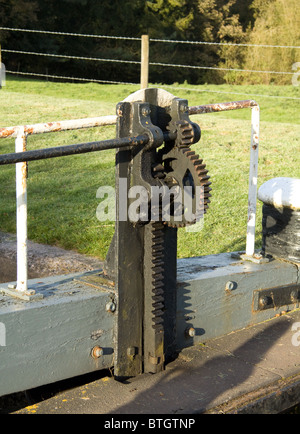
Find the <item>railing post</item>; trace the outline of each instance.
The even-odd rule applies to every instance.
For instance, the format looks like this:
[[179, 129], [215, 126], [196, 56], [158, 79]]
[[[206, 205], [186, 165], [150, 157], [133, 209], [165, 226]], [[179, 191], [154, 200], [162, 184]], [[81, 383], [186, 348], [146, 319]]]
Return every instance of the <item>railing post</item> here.
[[248, 213], [247, 228], [246, 251], [246, 256], [250, 257], [254, 255], [255, 249], [255, 236], [256, 214], [257, 190], [258, 168], [259, 139], [260, 109], [258, 105], [252, 108], [251, 127], [251, 138], [250, 161], [249, 186], [248, 199]]
[[[16, 163], [16, 195], [17, 215], [16, 214], [17, 227], [17, 291], [24, 293], [28, 291], [28, 278], [27, 255], [27, 163]], [[27, 138], [23, 128], [20, 128], [15, 141], [15, 152], [26, 152]]]
[[142, 35], [141, 46], [141, 89], [143, 89], [148, 88], [149, 74], [149, 35]]

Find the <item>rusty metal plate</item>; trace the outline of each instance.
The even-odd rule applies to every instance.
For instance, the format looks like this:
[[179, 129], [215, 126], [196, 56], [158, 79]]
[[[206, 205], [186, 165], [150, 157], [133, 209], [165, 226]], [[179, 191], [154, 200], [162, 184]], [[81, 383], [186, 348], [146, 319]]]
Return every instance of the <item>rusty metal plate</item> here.
[[96, 272], [98, 273], [82, 276], [76, 277], [74, 280], [88, 285], [100, 290], [113, 291], [115, 290], [115, 283], [111, 280], [105, 276], [103, 272]]

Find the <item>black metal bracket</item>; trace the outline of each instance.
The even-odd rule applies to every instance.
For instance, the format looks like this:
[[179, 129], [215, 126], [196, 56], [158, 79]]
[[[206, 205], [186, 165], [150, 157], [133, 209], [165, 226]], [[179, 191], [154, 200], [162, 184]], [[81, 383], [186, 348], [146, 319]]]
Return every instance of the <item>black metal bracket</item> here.
[[[180, 147], [181, 143], [185, 142], [186, 145], [190, 145], [199, 141], [201, 137], [201, 130], [198, 124], [191, 122], [189, 115], [189, 109], [187, 100], [177, 98], [173, 100], [169, 110], [170, 110], [171, 121], [168, 126], [169, 131], [176, 134], [175, 146]], [[191, 130], [188, 135], [181, 132], [181, 128], [185, 126], [190, 126]]]
[[295, 305], [299, 305], [300, 301], [300, 284], [296, 284], [292, 285], [288, 285], [261, 290], [254, 291], [253, 300], [253, 311], [261, 311], [269, 309], [277, 309], [284, 306]]
[[[160, 106], [156, 89], [146, 91], [146, 102], [120, 102], [117, 107], [117, 139], [132, 136], [146, 135], [150, 138], [147, 144], [118, 149], [116, 153], [116, 218], [115, 233], [106, 260], [104, 269], [107, 276], [115, 282], [117, 310], [116, 314], [115, 339], [116, 344], [114, 366], [114, 376], [120, 378], [135, 376], [143, 372], [155, 373], [164, 369], [165, 360], [171, 359], [175, 353], [176, 331], [176, 301], [177, 257], [177, 229], [164, 224], [160, 221], [152, 221], [150, 211], [138, 221], [130, 221], [128, 213], [131, 202], [129, 192], [132, 186], [142, 186], [146, 190], [150, 204], [152, 186], [163, 186], [163, 177], [160, 177], [160, 162], [158, 149], [163, 145], [173, 148], [182, 141], [180, 125], [189, 128], [188, 146], [200, 139], [200, 129], [188, 120], [188, 101], [173, 98], [168, 106]], [[121, 209], [120, 198], [128, 198], [127, 207]]]

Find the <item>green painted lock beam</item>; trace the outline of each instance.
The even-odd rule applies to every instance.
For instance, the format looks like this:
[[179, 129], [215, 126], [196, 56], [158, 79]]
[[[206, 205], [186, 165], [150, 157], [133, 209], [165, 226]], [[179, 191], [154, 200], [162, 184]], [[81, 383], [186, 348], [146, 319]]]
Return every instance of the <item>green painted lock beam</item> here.
[[107, 306], [111, 306], [115, 298], [112, 290], [103, 290], [76, 280], [80, 274], [70, 275], [39, 279], [29, 281], [30, 287], [44, 296], [41, 300], [27, 302], [7, 296], [0, 296], [0, 323], [4, 325], [1, 332], [5, 332], [5, 346], [0, 346], [0, 396], [26, 390], [84, 374], [111, 367], [113, 363], [114, 350], [113, 345], [113, 334], [114, 312]]

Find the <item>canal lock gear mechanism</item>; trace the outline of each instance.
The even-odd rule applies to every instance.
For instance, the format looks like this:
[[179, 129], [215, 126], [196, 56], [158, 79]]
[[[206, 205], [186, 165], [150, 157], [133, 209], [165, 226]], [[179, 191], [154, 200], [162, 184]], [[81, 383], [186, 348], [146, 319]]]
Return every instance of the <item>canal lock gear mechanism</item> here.
[[[188, 119], [188, 102], [163, 91], [163, 98], [156, 88], [144, 91], [144, 101], [123, 101], [117, 107], [117, 134], [118, 138], [145, 134], [149, 135], [149, 142], [145, 145], [116, 150], [116, 185], [117, 199], [120, 195], [119, 186], [119, 178], [127, 178], [127, 188], [140, 185], [146, 189], [149, 198], [148, 216], [141, 221], [135, 222], [117, 220], [114, 236], [105, 262], [104, 275], [115, 282], [118, 311], [116, 321], [115, 377], [120, 378], [134, 376], [143, 372], [154, 373], [163, 370], [165, 361], [173, 358], [175, 353], [176, 317], [176, 293], [177, 229], [194, 223], [202, 217], [208, 207], [211, 188], [208, 173], [202, 159], [189, 147], [198, 142], [201, 136], [200, 127]], [[168, 219], [163, 220], [162, 200], [150, 209], [151, 195], [152, 188], [172, 189], [182, 194], [186, 186], [190, 186], [192, 208], [194, 217], [191, 222], [186, 219], [185, 207], [179, 202], [177, 209], [173, 198], [169, 203]], [[196, 186], [201, 191], [200, 195], [196, 194]], [[117, 217], [119, 214], [119, 205], [117, 200]]]

